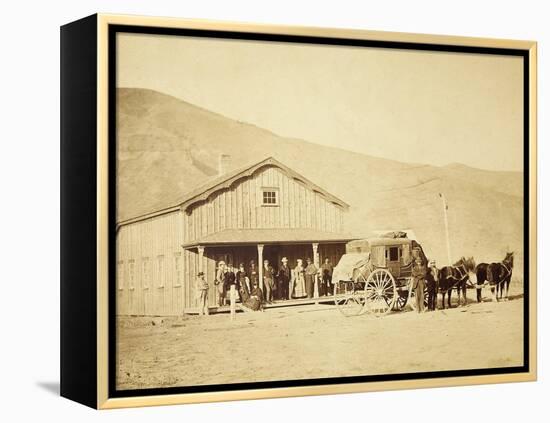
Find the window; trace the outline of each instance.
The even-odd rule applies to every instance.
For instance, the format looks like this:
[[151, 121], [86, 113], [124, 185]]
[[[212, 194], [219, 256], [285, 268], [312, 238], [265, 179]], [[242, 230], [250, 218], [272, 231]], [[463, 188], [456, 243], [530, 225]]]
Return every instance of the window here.
[[164, 255], [160, 255], [158, 256], [157, 257], [157, 273], [156, 277], [157, 285], [158, 288], [163, 288], [165, 283], [165, 274], [164, 259]]
[[277, 206], [279, 203], [278, 193], [278, 189], [276, 188], [263, 188], [262, 191], [262, 205], [267, 206]]
[[399, 259], [399, 247], [390, 247], [388, 250], [388, 260], [391, 261], [398, 261]]
[[182, 282], [182, 278], [181, 257], [181, 252], [176, 252], [178, 253], [174, 253], [174, 261], [175, 275], [174, 286], [176, 287], [180, 287]]
[[149, 288], [150, 280], [150, 268], [149, 257], [143, 257], [142, 260], [142, 286], [145, 290]]
[[118, 261], [117, 264], [117, 281], [118, 289], [120, 290], [124, 289], [124, 262], [122, 261]]
[[135, 260], [129, 260], [128, 265], [128, 288], [132, 290], [133, 290], [135, 286], [134, 281], [135, 283]]

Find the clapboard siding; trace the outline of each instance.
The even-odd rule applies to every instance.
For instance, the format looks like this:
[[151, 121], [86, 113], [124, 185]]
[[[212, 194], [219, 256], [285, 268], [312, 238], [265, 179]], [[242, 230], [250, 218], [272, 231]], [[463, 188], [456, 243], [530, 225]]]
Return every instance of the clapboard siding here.
[[[184, 211], [180, 210], [122, 225], [117, 232], [117, 279], [117, 315], [180, 315], [185, 308], [196, 307], [197, 301], [194, 282], [198, 271], [202, 269], [207, 275], [207, 279], [212, 282], [215, 272], [216, 262], [220, 255], [230, 252], [235, 264], [257, 258], [256, 246], [251, 246], [228, 249], [207, 247], [201, 264], [197, 250], [183, 250], [182, 245], [210, 234], [229, 229], [282, 228], [309, 228], [330, 232], [341, 233], [343, 228], [343, 208], [327, 198], [320, 192], [314, 191], [303, 182], [289, 175], [282, 168], [272, 165], [267, 165], [256, 170], [252, 175], [236, 180], [231, 187], [222, 189], [211, 194], [208, 199], [197, 203]], [[312, 257], [311, 244], [298, 246], [286, 246], [278, 251], [278, 260], [285, 254], [293, 264], [299, 258]], [[344, 251], [344, 244], [318, 246], [321, 262], [327, 256], [335, 265]], [[262, 188], [272, 188], [277, 191], [279, 204], [275, 206], [262, 206]], [[216, 286], [210, 283], [209, 303], [215, 306], [217, 298]]]
[[[177, 315], [182, 313], [184, 300], [184, 287], [187, 281], [187, 274], [184, 269], [185, 255], [181, 247], [183, 240], [183, 225], [182, 214], [180, 211], [148, 219], [120, 227], [117, 236], [117, 266], [123, 266], [124, 282], [117, 286], [117, 314], [130, 315]], [[181, 281], [177, 281], [178, 267], [180, 274]]]
[[[231, 188], [213, 194], [209, 201], [200, 203], [190, 208], [184, 238], [186, 242], [192, 241], [206, 235], [228, 229], [283, 228], [310, 228], [330, 232], [342, 232], [343, 226], [340, 218], [342, 207], [325, 198], [323, 194], [312, 190], [302, 183], [289, 176], [282, 170], [273, 166], [267, 166], [260, 169], [250, 177], [238, 180]], [[262, 188], [273, 188], [278, 192], [279, 206], [262, 206]]]

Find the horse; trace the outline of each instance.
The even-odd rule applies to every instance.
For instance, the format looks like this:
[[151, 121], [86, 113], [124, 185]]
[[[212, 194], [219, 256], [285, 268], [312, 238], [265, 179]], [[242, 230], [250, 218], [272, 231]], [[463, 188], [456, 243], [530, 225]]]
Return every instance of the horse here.
[[513, 252], [507, 252], [505, 258], [499, 263], [492, 263], [487, 266], [487, 280], [490, 285], [493, 301], [497, 302], [500, 294], [500, 298], [501, 300], [505, 291], [504, 300], [507, 301], [508, 297], [509, 287], [511, 280], [513, 268]]
[[448, 294], [448, 308], [451, 308], [451, 296], [453, 288], [457, 288], [458, 300], [458, 305], [461, 306], [461, 292], [464, 299], [464, 305], [467, 304], [466, 292], [467, 288], [467, 283], [470, 279], [470, 274], [473, 273], [475, 266], [475, 262], [473, 257], [466, 258], [462, 257], [452, 266], [444, 266], [439, 273], [439, 291], [442, 296], [442, 308], [445, 309], [445, 295]]
[[480, 302], [482, 301], [482, 288], [484, 284], [487, 279], [487, 269], [489, 265], [488, 263], [480, 263], [476, 266], [475, 270], [476, 278], [477, 281], [476, 286], [476, 293], [477, 301]]

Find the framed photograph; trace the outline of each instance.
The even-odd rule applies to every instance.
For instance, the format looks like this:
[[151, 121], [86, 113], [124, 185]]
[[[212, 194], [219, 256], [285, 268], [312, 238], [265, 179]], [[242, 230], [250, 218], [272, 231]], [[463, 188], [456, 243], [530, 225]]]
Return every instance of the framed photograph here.
[[61, 27], [61, 395], [95, 408], [109, 408], [536, 380], [536, 42], [319, 28], [277, 26], [116, 15], [94, 15]]

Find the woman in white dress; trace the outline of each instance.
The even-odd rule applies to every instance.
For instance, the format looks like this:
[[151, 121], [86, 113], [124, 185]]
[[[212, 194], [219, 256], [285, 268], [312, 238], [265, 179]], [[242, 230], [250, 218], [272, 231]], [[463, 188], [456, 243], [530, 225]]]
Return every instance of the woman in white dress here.
[[303, 261], [298, 258], [296, 267], [292, 270], [292, 285], [293, 289], [291, 292], [291, 296], [294, 298], [301, 298], [306, 296], [305, 285], [305, 269], [303, 266]]

